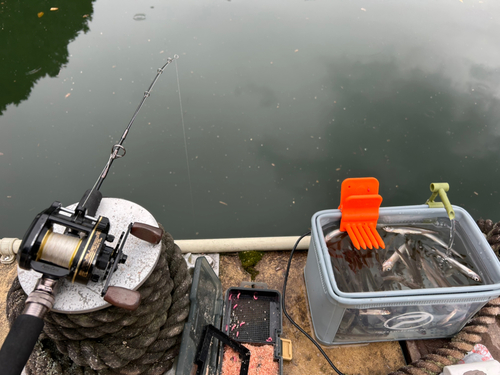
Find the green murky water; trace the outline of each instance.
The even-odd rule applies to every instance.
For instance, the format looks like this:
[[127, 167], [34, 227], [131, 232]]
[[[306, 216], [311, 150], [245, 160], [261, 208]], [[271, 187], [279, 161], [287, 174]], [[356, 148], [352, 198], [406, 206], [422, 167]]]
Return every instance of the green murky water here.
[[190, 1], [40, 1], [35, 4], [10, 0], [1, 0], [0, 11], [0, 237], [22, 236], [35, 215], [56, 200], [71, 205], [93, 184], [106, 161], [113, 142], [117, 141], [157, 70], [169, 56], [177, 55], [190, 175], [187, 166], [175, 67], [169, 65], [138, 117], [125, 144], [128, 155], [115, 163], [101, 190], [104, 195], [132, 200], [149, 209], [176, 239], [251, 236], [297, 235], [308, 230], [313, 212], [339, 206], [341, 180], [350, 177], [372, 176], [378, 178], [384, 206], [421, 204], [430, 196], [430, 182], [450, 182], [450, 201], [467, 209], [474, 216], [499, 220], [498, 177], [500, 121], [499, 89], [500, 77], [500, 3], [493, 1], [406, 2], [390, 1]]

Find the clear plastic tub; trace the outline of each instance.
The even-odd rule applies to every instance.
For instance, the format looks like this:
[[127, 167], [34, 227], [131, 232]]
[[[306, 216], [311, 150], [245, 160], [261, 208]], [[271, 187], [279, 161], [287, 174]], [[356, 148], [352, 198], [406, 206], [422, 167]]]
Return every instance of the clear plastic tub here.
[[[482, 284], [457, 287], [412, 289], [384, 291], [344, 292], [338, 287], [323, 234], [323, 227], [339, 221], [342, 214], [337, 210], [329, 210], [316, 213], [312, 219], [312, 228], [311, 241], [305, 272], [306, 287], [315, 335], [320, 342], [325, 345], [409, 339], [436, 338], [451, 337], [462, 328], [465, 324], [487, 301], [500, 295], [500, 268], [498, 260], [470, 215], [462, 208], [454, 206], [456, 217], [456, 237], [462, 245], [461, 250], [483, 280]], [[381, 208], [378, 222], [384, 224], [399, 224], [432, 223], [438, 218], [447, 218], [445, 209], [435, 209], [422, 206], [412, 206]]]

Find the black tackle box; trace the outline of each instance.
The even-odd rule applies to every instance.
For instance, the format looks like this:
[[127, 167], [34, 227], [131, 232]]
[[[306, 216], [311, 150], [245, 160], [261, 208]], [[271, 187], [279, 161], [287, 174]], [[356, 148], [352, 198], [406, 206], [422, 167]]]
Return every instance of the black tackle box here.
[[212, 325], [234, 340], [242, 344], [261, 345], [272, 345], [274, 350], [274, 361], [278, 363], [279, 369], [279, 375], [282, 375], [283, 367], [282, 344], [281, 338], [282, 326], [281, 294], [276, 290], [269, 290], [265, 283], [241, 283], [240, 287], [232, 287], [227, 290], [223, 300], [221, 282], [204, 257], [200, 257], [196, 260], [190, 297], [190, 313], [184, 328], [176, 371], [176, 375], [206, 374], [213, 375], [218, 375], [222, 372], [223, 348], [224, 344], [215, 337], [211, 340], [208, 349], [208, 357], [204, 364], [196, 364], [197, 356], [201, 350], [202, 342], [207, 326]]

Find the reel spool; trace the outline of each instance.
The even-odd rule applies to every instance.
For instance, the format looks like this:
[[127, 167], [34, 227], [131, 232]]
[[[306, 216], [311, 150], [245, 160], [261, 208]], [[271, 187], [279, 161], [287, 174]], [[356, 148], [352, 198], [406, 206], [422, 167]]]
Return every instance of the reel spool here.
[[[50, 207], [36, 216], [24, 237], [18, 252], [18, 263], [21, 268], [27, 270], [33, 270], [46, 274], [51, 274], [55, 272], [55, 267], [61, 268], [55, 273], [58, 275], [66, 273], [71, 282], [77, 282], [85, 284], [90, 280], [97, 282], [107, 277], [108, 265], [118, 257], [119, 245], [114, 249], [106, 245], [106, 241], [110, 242], [114, 241], [114, 236], [109, 234], [110, 225], [109, 219], [103, 216], [96, 218], [85, 216], [80, 224], [74, 221], [74, 211], [62, 208], [60, 202], [54, 202]], [[66, 228], [63, 234], [55, 233], [53, 229], [56, 223]], [[126, 256], [121, 258], [122, 262], [126, 261]]]

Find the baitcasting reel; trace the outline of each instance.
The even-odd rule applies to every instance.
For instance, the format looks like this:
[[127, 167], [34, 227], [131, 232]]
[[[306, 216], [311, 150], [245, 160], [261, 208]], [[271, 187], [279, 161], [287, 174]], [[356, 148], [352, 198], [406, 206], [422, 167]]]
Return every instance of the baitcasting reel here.
[[[96, 282], [102, 280], [109, 272], [110, 264], [114, 263], [120, 254], [120, 240], [115, 250], [105, 244], [114, 241], [114, 236], [109, 235], [110, 224], [108, 218], [102, 216], [97, 218], [85, 216], [80, 224], [74, 221], [74, 213], [70, 210], [61, 207], [60, 202], [54, 202], [50, 207], [38, 214], [30, 226], [21, 243], [17, 257], [18, 263], [21, 268], [28, 270], [32, 269], [43, 274], [66, 277], [73, 282], [77, 282], [85, 284], [90, 280]], [[65, 226], [64, 234], [54, 232], [54, 224]], [[127, 256], [122, 256], [120, 260], [124, 263]]]
[[[115, 248], [108, 246], [107, 242], [114, 242], [114, 236], [109, 234], [110, 226], [109, 219], [103, 216], [95, 217], [87, 215], [77, 207], [75, 211], [62, 207], [59, 202], [54, 202], [50, 207], [38, 214], [31, 224], [22, 241], [17, 256], [18, 263], [21, 268], [28, 270], [32, 269], [54, 279], [65, 277], [72, 282], [86, 284], [90, 281], [95, 282], [105, 281], [101, 296], [111, 304], [130, 309], [136, 308], [140, 299], [139, 293], [122, 288], [117, 301], [114, 296], [118, 288], [112, 287], [108, 295], [109, 282], [118, 264], [126, 262], [127, 257], [122, 250], [127, 239], [129, 233], [152, 244], [158, 244], [163, 234], [161, 229], [140, 223], [130, 223], [127, 232], [123, 232]], [[97, 191], [97, 198], [91, 201], [92, 205], [91, 210], [94, 214], [100, 201], [100, 192]], [[54, 228], [55, 224], [64, 227], [64, 233], [55, 233]], [[120, 301], [125, 294], [129, 303]], [[136, 301], [130, 305], [131, 300]]]

